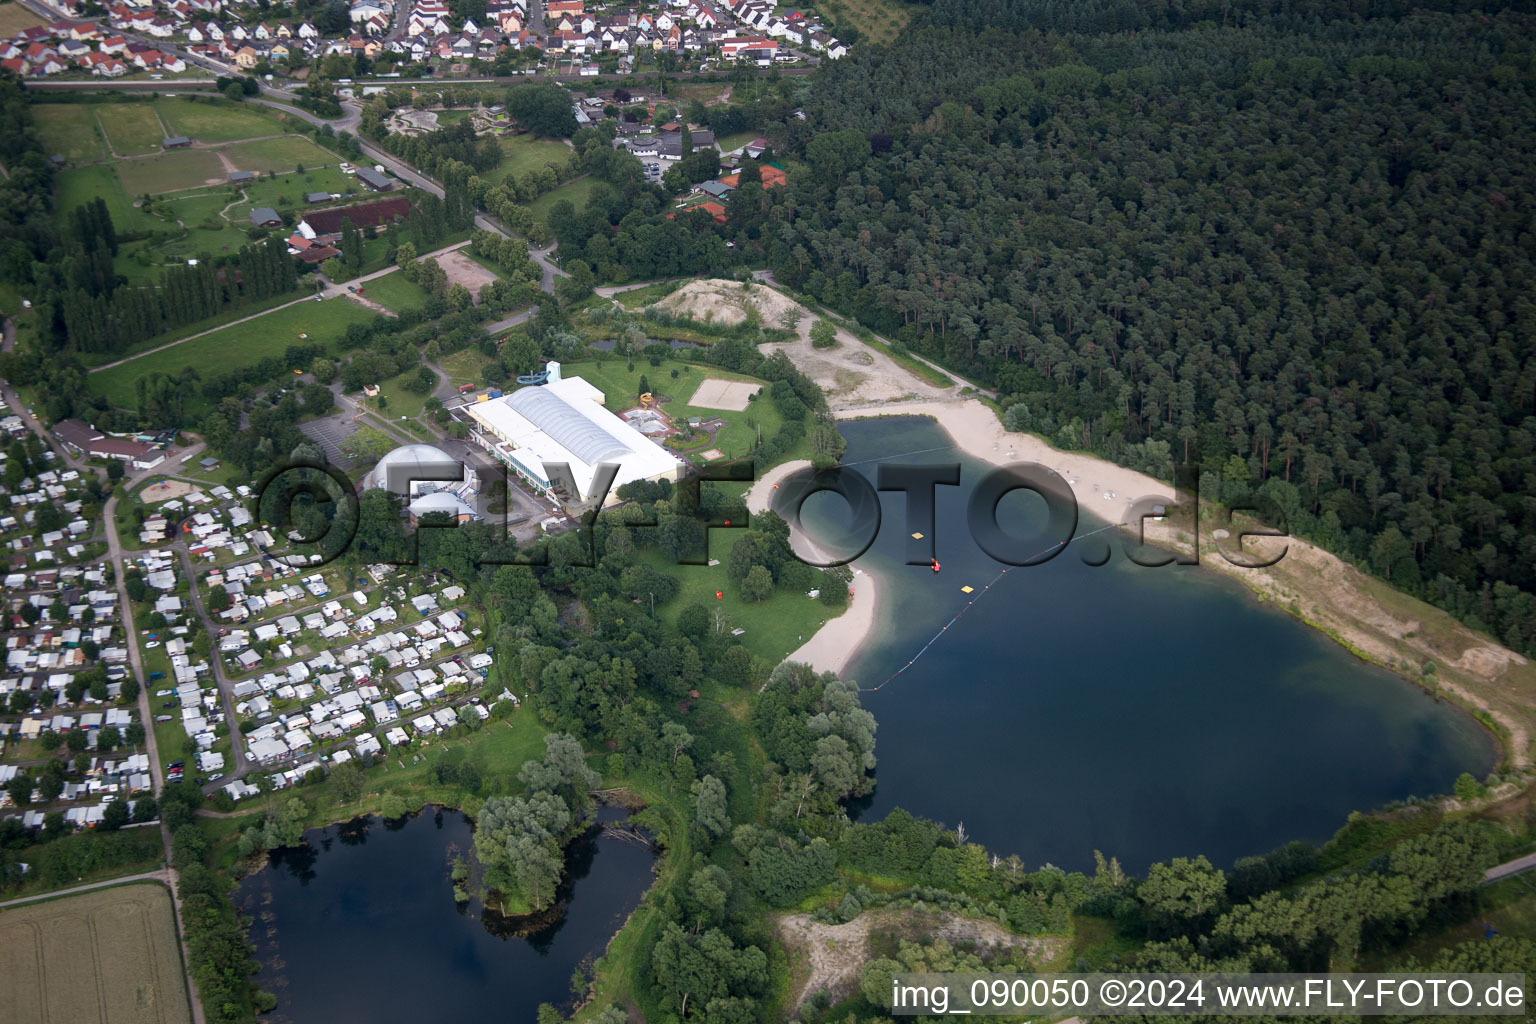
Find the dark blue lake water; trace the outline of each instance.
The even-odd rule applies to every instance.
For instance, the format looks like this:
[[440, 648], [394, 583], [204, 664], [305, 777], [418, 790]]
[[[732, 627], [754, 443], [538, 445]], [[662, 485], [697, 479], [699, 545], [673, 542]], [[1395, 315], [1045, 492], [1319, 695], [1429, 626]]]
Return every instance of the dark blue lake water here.
[[[1415, 794], [1445, 793], [1464, 769], [1481, 777], [1496, 761], [1493, 741], [1475, 720], [1384, 670], [1363, 664], [1324, 636], [1255, 599], [1238, 583], [1197, 567], [1142, 568], [1125, 559], [1115, 538], [1109, 564], [1091, 569], [1074, 547], [1042, 566], [1012, 570], [904, 674], [862, 700], [878, 719], [878, 788], [860, 816], [871, 821], [897, 806], [966, 829], [974, 840], [1003, 855], [1017, 852], [1030, 866], [1090, 867], [1095, 848], [1135, 871], [1170, 856], [1206, 854], [1219, 866], [1297, 838], [1322, 842], [1351, 813]], [[882, 493], [883, 524], [875, 545], [855, 564], [880, 574], [878, 634], [849, 668], [863, 686], [876, 686], [908, 660], [968, 599], [961, 586], [983, 587], [1002, 567], [973, 544], [965, 527], [965, 501], [987, 467], [954, 453], [932, 452], [900, 462], [962, 462], [961, 486], [937, 488], [939, 573], [902, 563], [908, 533], [901, 493]], [[950, 439], [930, 420], [905, 418], [846, 422], [847, 464], [947, 445]], [[847, 506], [829, 494], [806, 503], [806, 522], [813, 527]], [[1027, 511], [1006, 498], [999, 519]], [[1079, 535], [1104, 524], [1084, 516]], [[873, 480], [874, 462], [859, 467]]]
[[256, 981], [279, 998], [278, 1010], [261, 1018], [274, 1024], [363, 1021], [373, 1024], [431, 1024], [485, 1020], [532, 1021], [539, 1003], [568, 1004], [572, 971], [601, 953], [651, 883], [653, 856], [645, 845], [591, 835], [572, 843], [560, 914], [522, 935], [511, 932], [507, 918], [455, 903], [449, 863], [456, 853], [472, 851], [471, 825], [460, 812], [431, 810], [388, 826], [374, 816], [306, 833], [306, 846], [277, 852], [269, 866], [244, 880], [236, 902], [255, 921], [249, 930], [263, 968]]

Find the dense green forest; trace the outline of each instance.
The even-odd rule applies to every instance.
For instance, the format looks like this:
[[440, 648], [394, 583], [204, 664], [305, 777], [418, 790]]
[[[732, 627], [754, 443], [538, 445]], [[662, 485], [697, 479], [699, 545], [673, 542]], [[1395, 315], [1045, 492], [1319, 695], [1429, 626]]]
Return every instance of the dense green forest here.
[[1170, 5], [945, 2], [893, 46], [861, 48], [795, 90], [803, 121], [779, 97], [755, 109], [755, 124], [789, 162], [790, 186], [769, 191], [748, 183], [730, 196], [726, 226], [641, 217], [650, 195], [614, 176], [620, 195], [550, 217], [566, 259], [581, 258], [604, 276], [710, 270], [700, 237], [736, 240], [735, 260], [767, 262], [780, 280], [998, 392], [1007, 425], [1168, 478], [1175, 460], [1201, 464], [1204, 494], [1232, 502], [1255, 490], [1276, 502], [1292, 529], [1527, 653], [1536, 653], [1536, 375], [1532, 197], [1536, 192], [1536, 20], [1520, 12], [1400, 11], [1401, 4], [1319, 5]]
[[[833, 66], [809, 99], [809, 208], [785, 212], [783, 278], [921, 351], [998, 387], [1008, 423], [1167, 477], [1171, 459], [1199, 461], [1223, 499], [1256, 487], [1280, 503], [1293, 528], [1530, 653], [1536, 646], [1536, 511], [1530, 491], [1536, 448], [1532, 212], [1536, 143], [1530, 18], [1413, 15], [1398, 21], [1311, 23], [1280, 21], [1057, 39], [1036, 33], [968, 38], [937, 30]], [[833, 151], [819, 125], [891, 142], [870, 155], [849, 135]]]

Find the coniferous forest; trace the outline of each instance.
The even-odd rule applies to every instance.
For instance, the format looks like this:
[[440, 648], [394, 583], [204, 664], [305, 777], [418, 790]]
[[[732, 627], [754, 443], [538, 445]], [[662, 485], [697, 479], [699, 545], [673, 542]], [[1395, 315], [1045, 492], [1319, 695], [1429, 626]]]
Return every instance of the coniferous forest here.
[[[1280, 504], [1290, 528], [1527, 653], [1536, 653], [1536, 307], [1531, 299], [1536, 253], [1536, 20], [1520, 6], [1286, 3], [1194, 5], [941, 0], [892, 46], [860, 48], [793, 89], [803, 120], [787, 104], [759, 104], [756, 125], [792, 170], [787, 189], [746, 185], [730, 197], [727, 226], [689, 225], [737, 241], [741, 259], [765, 259], [780, 280], [997, 392], [1007, 425], [1168, 478], [1175, 460], [1200, 464], [1203, 494], [1224, 499], [1257, 490]], [[592, 209], [579, 219], [551, 217], [565, 255], [639, 274], [664, 265], [649, 227], [614, 199], [605, 233]]]

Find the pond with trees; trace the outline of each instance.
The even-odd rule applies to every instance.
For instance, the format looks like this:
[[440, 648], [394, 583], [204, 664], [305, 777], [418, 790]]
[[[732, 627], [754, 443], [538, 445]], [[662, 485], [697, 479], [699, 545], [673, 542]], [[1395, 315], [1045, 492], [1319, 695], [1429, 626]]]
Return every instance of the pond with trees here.
[[[566, 1005], [572, 1001], [573, 972], [590, 966], [635, 907], [652, 880], [653, 854], [647, 845], [588, 830], [568, 847], [567, 871], [552, 908], [538, 916], [506, 917], [472, 899], [456, 900], [455, 864], [473, 864], [474, 838], [469, 820], [459, 811], [428, 807], [422, 813], [390, 821], [371, 816], [307, 832], [301, 845], [275, 850], [267, 867], [244, 879], [235, 901], [254, 922], [249, 931], [262, 967], [256, 983], [277, 996], [278, 1006], [264, 1021], [365, 1020], [379, 1024], [479, 1020], [490, 1006], [507, 1020], [532, 1021], [540, 1004]], [[623, 812], [604, 808], [597, 815], [600, 823], [623, 817]]]

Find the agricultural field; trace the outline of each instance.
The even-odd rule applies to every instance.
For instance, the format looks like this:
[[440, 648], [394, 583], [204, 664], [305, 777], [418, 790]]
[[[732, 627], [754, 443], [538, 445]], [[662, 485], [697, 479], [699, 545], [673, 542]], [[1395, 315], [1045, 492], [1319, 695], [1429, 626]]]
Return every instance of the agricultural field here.
[[499, 183], [509, 176], [517, 176], [532, 170], [536, 170], [548, 164], [563, 165], [570, 160], [573, 150], [563, 142], [544, 140], [526, 134], [515, 136], [505, 136], [497, 140], [503, 154], [502, 162], [486, 176], [486, 180]]
[[13, 0], [0, 5], [0, 37], [11, 37], [26, 29], [45, 24], [45, 20]]
[[100, 105], [92, 108], [100, 125], [105, 133], [113, 154], [118, 157], [153, 154], [161, 151], [161, 144], [166, 134], [153, 105], [146, 103], [118, 103]]
[[0, 911], [0, 948], [7, 952], [0, 959], [0, 1018], [11, 1024], [176, 1024], [190, 1024], [191, 1017], [169, 892], [157, 882], [119, 886]]
[[238, 143], [221, 148], [221, 153], [236, 168], [260, 173], [292, 171], [299, 166], [313, 168], [338, 164], [338, 157], [320, 148], [308, 139], [298, 136], [285, 137]]
[[89, 163], [103, 158], [105, 154], [101, 132], [90, 107], [77, 104], [36, 104], [32, 109], [38, 133], [48, 155], [62, 155], [69, 164]]
[[604, 184], [595, 177], [587, 176], [575, 180], [544, 194], [528, 204], [529, 212], [536, 221], [547, 221], [551, 209], [562, 199], [569, 200], [578, 212], [584, 209], [591, 195]]
[[209, 102], [186, 99], [162, 99], [154, 105], [166, 127], [175, 135], [184, 135], [200, 143], [214, 143], [229, 142], [285, 133], [286, 129], [255, 107], [248, 107], [223, 101]]
[[407, 280], [399, 270], [367, 282], [360, 286], [366, 298], [378, 303], [397, 313], [408, 308], [419, 308], [424, 305], [429, 296], [425, 289]]
[[117, 161], [117, 169], [125, 190], [131, 195], [157, 194], [178, 191], [219, 182], [225, 178], [225, 169], [214, 151], [199, 149], [180, 149], [145, 158]]
[[[110, 368], [90, 372], [86, 385], [117, 405], [131, 408], [135, 403], [134, 380], [155, 372], [173, 374], [190, 365], [208, 378], [235, 368], [250, 365], [270, 356], [281, 356], [291, 345], [329, 343], [341, 338], [349, 324], [366, 322], [378, 314], [346, 299], [335, 298], [322, 302], [304, 301], [154, 352], [147, 353]], [[189, 418], [201, 414], [205, 400], [200, 397], [190, 407]]]

